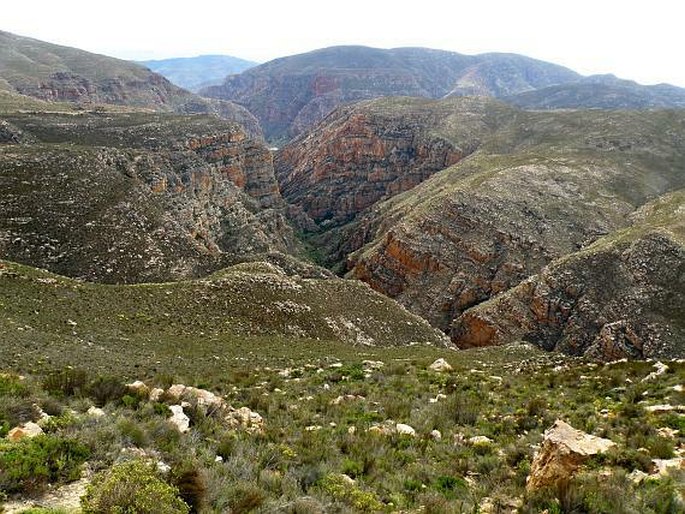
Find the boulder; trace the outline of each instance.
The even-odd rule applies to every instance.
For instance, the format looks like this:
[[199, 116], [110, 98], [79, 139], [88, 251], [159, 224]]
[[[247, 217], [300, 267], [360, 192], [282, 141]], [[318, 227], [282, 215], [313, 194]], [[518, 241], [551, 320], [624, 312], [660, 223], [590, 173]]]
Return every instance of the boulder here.
[[153, 388], [150, 392], [149, 396], [149, 400], [155, 402], [159, 402], [164, 394], [164, 390], [160, 388]]
[[396, 433], [401, 435], [416, 436], [416, 432], [414, 428], [409, 425], [400, 423], [398, 423], [395, 428]]
[[493, 440], [486, 436], [478, 435], [479, 436], [474, 436], [468, 439], [468, 441], [471, 445], [476, 446], [478, 446], [489, 445], [492, 441]]
[[168, 407], [172, 411], [172, 415], [169, 419], [170, 422], [175, 425], [179, 432], [184, 433], [188, 431], [190, 426], [190, 421], [189, 417], [185, 414], [181, 405], [172, 405]]
[[104, 417], [106, 414], [104, 410], [100, 408], [93, 406], [91, 406], [86, 412], [87, 415], [96, 418]]
[[197, 405], [213, 409], [218, 409], [226, 406], [225, 401], [219, 396], [207, 390], [184, 385], [182, 384], [174, 384], [165, 392], [172, 400], [177, 401], [181, 400], [182, 398], [191, 399], [195, 401]]
[[226, 424], [231, 428], [237, 429], [241, 429], [249, 433], [262, 433], [264, 429], [264, 421], [261, 415], [256, 412], [252, 411], [247, 407], [243, 407], [236, 409], [230, 407], [229, 412], [225, 419]]
[[32, 438], [44, 433], [42, 429], [38, 424], [30, 421], [20, 426], [18, 426], [9, 431], [7, 438], [11, 441], [15, 442], [20, 440], [24, 438]]
[[442, 434], [439, 430], [435, 429], [430, 432], [430, 437], [435, 441], [441, 441], [442, 439]]
[[547, 487], [555, 486], [569, 480], [575, 472], [590, 456], [602, 453], [616, 445], [612, 441], [587, 434], [574, 428], [561, 420], [556, 420], [553, 426], [545, 432], [543, 442], [532, 463], [526, 487], [527, 491], [532, 491]]
[[141, 397], [148, 397], [150, 391], [148, 386], [140, 380], [137, 380], [131, 383], [125, 385], [130, 393], [131, 393]]
[[443, 358], [439, 358], [432, 363], [429, 367], [430, 370], [438, 372], [448, 372], [453, 370], [453, 367]]

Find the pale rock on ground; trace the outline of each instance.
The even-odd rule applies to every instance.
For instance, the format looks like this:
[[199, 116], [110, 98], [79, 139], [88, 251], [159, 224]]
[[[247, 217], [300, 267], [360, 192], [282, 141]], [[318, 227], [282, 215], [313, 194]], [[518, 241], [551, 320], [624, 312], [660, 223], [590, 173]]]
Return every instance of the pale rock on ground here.
[[605, 452], [616, 444], [612, 440], [597, 437], [578, 430], [561, 420], [556, 420], [553, 426], [545, 432], [542, 445], [533, 460], [526, 487], [527, 491], [533, 491], [544, 487], [551, 486], [570, 479], [574, 473], [590, 456]]
[[439, 358], [432, 363], [429, 367], [430, 370], [438, 372], [449, 372], [453, 370], [453, 367], [443, 358]]
[[397, 433], [401, 435], [416, 436], [416, 432], [414, 428], [409, 425], [400, 423], [398, 423], [395, 428], [396, 432]]
[[189, 417], [185, 414], [181, 405], [172, 405], [168, 407], [172, 412], [172, 416], [168, 419], [171, 423], [175, 425], [179, 432], [184, 433], [189, 431], [190, 423]]
[[131, 392], [142, 397], [148, 397], [150, 392], [148, 386], [140, 380], [137, 380], [131, 383], [126, 384], [127, 389]]
[[104, 410], [100, 408], [93, 406], [91, 406], [86, 412], [87, 415], [96, 418], [104, 417], [106, 414]]
[[42, 429], [38, 424], [30, 421], [22, 425], [16, 427], [9, 431], [7, 438], [11, 441], [15, 442], [20, 440], [24, 438], [32, 438], [44, 433]]
[[262, 433], [264, 429], [264, 421], [262, 417], [259, 413], [252, 411], [247, 407], [243, 407], [236, 409], [231, 408], [229, 414], [225, 417], [225, 421], [229, 427], [237, 429], [242, 429], [249, 433]]
[[160, 401], [164, 393], [164, 390], [160, 388], [153, 388], [150, 392], [149, 396], [149, 400], [153, 402], [157, 402]]

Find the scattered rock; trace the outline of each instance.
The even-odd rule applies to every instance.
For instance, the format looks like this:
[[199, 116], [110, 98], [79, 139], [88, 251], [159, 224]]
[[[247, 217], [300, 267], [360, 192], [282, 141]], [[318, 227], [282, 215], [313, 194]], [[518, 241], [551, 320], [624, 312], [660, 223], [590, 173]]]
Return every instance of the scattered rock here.
[[678, 470], [682, 471], [685, 470], [685, 458], [681, 457], [670, 459], [654, 459], [653, 462], [656, 468], [656, 474], [663, 476], [669, 474], [669, 472]]
[[190, 421], [189, 417], [185, 414], [181, 405], [172, 405], [168, 407], [173, 413], [169, 420], [173, 424], [175, 425], [179, 432], [184, 433], [188, 431], [190, 426]]
[[668, 412], [676, 410], [681, 410], [680, 406], [675, 406], [668, 404], [659, 404], [655, 405], [649, 405], [644, 407], [645, 411], [653, 413], [661, 413]]
[[414, 428], [409, 425], [400, 423], [398, 423], [395, 428], [396, 433], [401, 435], [416, 436], [416, 432]]
[[330, 401], [330, 405], [339, 405], [344, 402], [349, 401], [359, 400], [363, 400], [366, 398], [365, 397], [357, 395], [347, 394], [345, 395], [340, 395], [334, 399]]
[[491, 444], [493, 442], [490, 438], [486, 436], [478, 435], [479, 436], [474, 436], [468, 439], [468, 442], [472, 445], [476, 446], [487, 445]]
[[655, 371], [649, 374], [643, 378], [642, 382], [654, 380], [659, 376], [667, 372], [669, 368], [668, 366], [659, 361], [654, 364]]
[[216, 409], [222, 408], [226, 406], [225, 402], [222, 398], [207, 390], [184, 385], [182, 384], [174, 384], [166, 392], [167, 396], [174, 401], [178, 401], [183, 398], [192, 399], [200, 406]]
[[97, 418], [104, 417], [106, 414], [104, 410], [100, 408], [93, 406], [91, 406], [86, 412], [87, 415], [93, 417]]
[[429, 399], [429, 403], [436, 403], [441, 400], [443, 400], [447, 398], [447, 395], [440, 393], [438, 393], [435, 398], [433, 398]]
[[628, 474], [627, 478], [631, 480], [634, 484], [639, 484], [644, 481], [645, 477], [646, 478], [650, 476], [646, 473], [640, 470], [637, 470], [637, 469]]
[[453, 370], [453, 367], [443, 358], [439, 358], [432, 363], [429, 367], [430, 370], [438, 372], [449, 372]]
[[580, 465], [589, 457], [606, 451], [616, 445], [612, 441], [587, 434], [574, 428], [561, 420], [556, 420], [553, 426], [545, 432], [541, 449], [537, 452], [531, 465], [531, 469], [526, 488], [531, 491], [550, 486], [569, 480]]
[[159, 402], [164, 394], [164, 390], [160, 388], [154, 388], [150, 391], [149, 396], [149, 400], [153, 402]]
[[261, 415], [256, 412], [252, 411], [247, 407], [242, 407], [238, 409], [229, 408], [229, 413], [225, 418], [226, 424], [231, 428], [244, 430], [249, 433], [262, 433], [264, 429], [264, 421]]
[[170, 472], [171, 470], [171, 466], [170, 466], [166, 463], [165, 462], [160, 460], [156, 462], [156, 467], [158, 471], [162, 474], [166, 474]]
[[9, 431], [7, 438], [11, 441], [15, 442], [20, 440], [24, 438], [32, 438], [44, 433], [42, 429], [38, 424], [30, 421], [20, 426], [18, 426]]
[[311, 432], [318, 431], [322, 429], [322, 426], [320, 425], [312, 425], [305, 427], [305, 431]]
[[150, 391], [148, 386], [140, 380], [137, 380], [131, 383], [126, 384], [127, 389], [132, 393], [138, 396], [143, 397], [149, 397]]

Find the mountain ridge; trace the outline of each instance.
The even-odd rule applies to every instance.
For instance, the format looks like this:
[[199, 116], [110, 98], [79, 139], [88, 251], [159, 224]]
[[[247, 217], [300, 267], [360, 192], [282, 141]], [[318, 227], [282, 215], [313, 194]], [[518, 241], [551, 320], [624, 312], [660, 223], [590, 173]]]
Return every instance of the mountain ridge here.
[[70, 47], [59, 45], [0, 31], [0, 89], [48, 101], [65, 101], [89, 107], [105, 104], [147, 109], [162, 112], [173, 112], [189, 114], [212, 114], [239, 123], [254, 137], [261, 137], [259, 123], [246, 109], [231, 102], [204, 99], [173, 84], [162, 76], [134, 63]]
[[[268, 139], [284, 141], [304, 132], [341, 103], [384, 96], [404, 95], [437, 98], [451, 93], [456, 94], [477, 83], [481, 89], [493, 88], [499, 94], [512, 93], [571, 80], [580, 77], [574, 72], [561, 66], [511, 54], [487, 54], [484, 58], [440, 50], [407, 47], [387, 50], [360, 46], [336, 46], [276, 59], [226, 79], [223, 85], [202, 89], [199, 94], [215, 98], [229, 99], [246, 107], [259, 119]], [[500, 58], [511, 64], [508, 80], [500, 83], [489, 78], [493, 63]], [[459, 85], [457, 81], [467, 75], [470, 82]], [[538, 72], [526, 73], [527, 64]]]

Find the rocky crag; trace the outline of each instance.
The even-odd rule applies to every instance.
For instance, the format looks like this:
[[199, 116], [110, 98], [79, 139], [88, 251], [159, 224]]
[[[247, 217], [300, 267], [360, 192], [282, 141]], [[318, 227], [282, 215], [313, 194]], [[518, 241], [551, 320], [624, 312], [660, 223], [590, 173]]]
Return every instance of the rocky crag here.
[[51, 102], [70, 102], [89, 108], [99, 104], [105, 104], [149, 109], [154, 111], [190, 114], [212, 114], [241, 124], [249, 134], [260, 138], [261, 132], [258, 121], [245, 109], [231, 102], [202, 98], [175, 85], [162, 76], [134, 63], [67, 47], [57, 45], [0, 31], [0, 90], [13, 92]]
[[240, 126], [214, 117], [135, 113], [40, 112], [31, 114], [14, 112], [2, 115], [0, 157], [0, 208], [4, 214], [0, 223], [0, 252], [5, 258], [45, 268], [72, 277], [109, 282], [133, 282], [172, 280], [204, 274], [227, 263], [255, 253], [275, 251], [298, 253], [298, 247], [285, 215], [286, 206], [279, 194], [270, 153], [260, 141], [248, 137]]
[[567, 68], [512, 54], [488, 54], [469, 56], [451, 52], [419, 48], [402, 48], [385, 50], [356, 46], [339, 46], [274, 60], [236, 75], [227, 77], [223, 85], [205, 88], [199, 91], [204, 96], [232, 101], [244, 106], [259, 119], [268, 140], [279, 142], [286, 141], [310, 128], [341, 104], [384, 96], [409, 96], [439, 98], [448, 95], [472, 95], [503, 96], [579, 79], [579, 75]]
[[683, 354], [685, 335], [685, 201], [685, 191], [681, 190], [662, 197], [646, 205], [631, 216], [632, 226], [602, 238], [587, 248], [554, 261], [540, 272], [507, 292], [468, 311], [454, 321], [452, 328], [453, 339], [463, 347], [499, 344], [514, 339], [521, 339], [536, 343], [546, 349], [609, 360], [625, 358], [657, 358]]
[[[681, 112], [523, 112], [491, 100], [456, 99], [437, 101], [414, 99], [382, 99], [342, 109], [325, 120], [315, 131], [285, 147], [276, 160], [286, 197], [302, 207], [320, 226], [315, 241], [329, 263], [342, 263], [347, 254], [350, 274], [395, 299], [449, 333], [452, 321], [479, 304], [516, 286], [552, 261], [582, 249], [600, 237], [627, 226], [628, 215], [653, 198], [685, 185], [682, 170], [685, 121]], [[402, 178], [408, 171], [393, 158], [401, 146], [390, 136], [381, 137], [380, 126], [392, 127], [413, 126], [413, 144], [422, 144], [420, 135], [431, 134], [449, 143], [449, 149], [462, 149], [459, 162], [441, 171], [431, 170], [424, 182], [395, 197], [381, 181], [374, 197], [368, 202], [368, 176]], [[313, 196], [332, 198], [330, 211], [321, 211]], [[346, 189], [343, 184], [354, 183], [356, 172], [363, 187]], [[350, 134], [342, 152], [336, 152], [336, 143]], [[375, 123], [379, 112], [394, 120]], [[453, 330], [453, 340], [460, 345], [460, 331]], [[417, 114], [433, 109], [432, 116]], [[413, 161], [420, 170], [422, 161]]]

